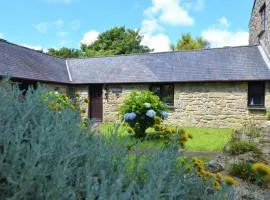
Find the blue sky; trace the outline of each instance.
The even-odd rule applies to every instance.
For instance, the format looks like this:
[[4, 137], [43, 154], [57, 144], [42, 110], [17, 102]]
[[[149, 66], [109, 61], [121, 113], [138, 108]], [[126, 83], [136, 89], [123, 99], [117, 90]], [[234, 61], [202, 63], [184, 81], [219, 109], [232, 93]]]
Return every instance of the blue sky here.
[[254, 0], [1, 0], [0, 25], [0, 37], [12, 42], [33, 48], [38, 49], [42, 48], [46, 49], [51, 47], [58, 48], [63, 46], [79, 48], [81, 42], [91, 44], [97, 37], [99, 33], [115, 26], [125, 26], [128, 28], [136, 29], [140, 28], [144, 36], [143, 44], [148, 45], [158, 51], [167, 51], [170, 43], [175, 43], [182, 34], [188, 32], [195, 36], [201, 36], [210, 41], [213, 47], [244, 45], [248, 44], [248, 25]]

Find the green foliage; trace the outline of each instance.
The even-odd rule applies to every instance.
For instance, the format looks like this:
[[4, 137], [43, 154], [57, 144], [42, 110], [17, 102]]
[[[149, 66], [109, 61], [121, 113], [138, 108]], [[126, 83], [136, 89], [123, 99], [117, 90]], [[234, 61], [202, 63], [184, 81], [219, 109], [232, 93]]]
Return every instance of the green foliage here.
[[57, 111], [65, 110], [66, 109], [77, 110], [81, 112], [83, 115], [86, 111], [84, 109], [80, 109], [80, 104], [85, 103], [89, 103], [89, 100], [86, 98], [82, 99], [79, 93], [76, 93], [74, 98], [72, 99], [69, 98], [66, 94], [57, 92], [50, 91], [43, 95], [43, 98], [46, 103], [47, 103], [50, 109]]
[[269, 122], [270, 118], [270, 111], [267, 111], [267, 119]]
[[165, 143], [163, 144], [169, 145], [174, 142], [177, 141], [183, 149], [185, 147], [185, 143], [190, 139], [192, 139], [192, 135], [187, 133], [186, 132], [184, 129], [182, 129], [168, 125], [161, 125], [160, 120], [157, 120], [154, 126], [149, 128], [145, 131], [147, 140], [148, 139], [152, 139], [161, 140]]
[[90, 45], [82, 44], [81, 47], [82, 52], [85, 57], [100, 56], [120, 55], [122, 54], [145, 53], [152, 51], [151, 49], [150, 49], [146, 46], [141, 45], [141, 43], [143, 36], [140, 35], [139, 31], [136, 31], [131, 29], [127, 29], [124, 27], [115, 27], [111, 29], [104, 32], [99, 35], [97, 40], [92, 44]]
[[228, 148], [229, 146], [229, 150], [228, 152], [232, 155], [238, 155], [250, 152], [252, 152], [257, 155], [260, 156], [262, 153], [260, 149], [258, 148], [256, 144], [252, 143], [251, 143], [244, 141], [238, 140], [240, 141], [234, 141], [229, 143]]
[[82, 54], [81, 50], [70, 48], [63, 47], [58, 50], [59, 49], [49, 48], [48, 50], [48, 54], [54, 56], [65, 58], [78, 58], [82, 56]]
[[[116, 138], [104, 139], [101, 134], [94, 134], [89, 130], [80, 128], [81, 119], [80, 114], [69, 109], [65, 109], [60, 112], [56, 112], [48, 108], [41, 97], [48, 92], [41, 89], [27, 92], [24, 98], [16, 88], [11, 89], [6, 83], [0, 83], [0, 188], [0, 199], [83, 199], [188, 199], [192, 200], [199, 199], [233, 199], [232, 190], [225, 185], [218, 191], [211, 189], [211, 183], [206, 182], [192, 172], [187, 174], [183, 168], [175, 170], [178, 163], [177, 159], [179, 155], [178, 148], [169, 148], [163, 151], [155, 151], [139, 164], [137, 163], [144, 158], [139, 155], [134, 155], [134, 163], [131, 168], [129, 154], [125, 145], [118, 146]], [[112, 135], [117, 135], [117, 130], [113, 130]]]
[[60, 57], [65, 58], [75, 58], [99, 56], [107, 56], [127, 54], [142, 53], [148, 53], [154, 50], [148, 47], [141, 44], [143, 37], [140, 33], [139, 30], [137, 31], [131, 29], [127, 29], [124, 27], [115, 27], [100, 34], [97, 39], [94, 43], [89, 45], [85, 44], [81, 44], [80, 49], [69, 48], [63, 47], [58, 50], [53, 48], [48, 49], [48, 54], [51, 55]]
[[249, 181], [260, 186], [264, 186], [269, 187], [270, 181], [270, 166], [263, 163], [254, 163], [254, 164], [247, 162], [241, 162], [232, 165], [229, 172], [232, 176], [238, 177], [244, 180]]
[[193, 38], [191, 34], [189, 33], [185, 34], [183, 34], [179, 40], [176, 45], [174, 45], [172, 44], [170, 48], [174, 51], [177, 50], [192, 50], [208, 48], [209, 47], [209, 43], [201, 37], [197, 38]]
[[135, 136], [140, 138], [144, 138], [147, 134], [145, 132], [147, 128], [152, 127], [156, 124], [156, 121], [154, 121], [158, 119], [154, 117], [150, 117], [146, 115], [147, 111], [152, 110], [156, 112], [156, 117], [161, 117], [162, 113], [162, 111], [166, 111], [167, 109], [167, 105], [162, 102], [159, 98], [159, 97], [153, 94], [152, 92], [148, 91], [144, 91], [140, 92], [133, 92], [128, 96], [120, 107], [119, 111], [119, 115], [122, 120], [126, 120], [124, 118], [125, 114], [130, 113], [135, 113], [137, 117], [133, 120], [127, 121], [129, 125], [134, 131]]
[[228, 145], [228, 153], [230, 153], [232, 155], [238, 155], [250, 152], [254, 153], [259, 159], [262, 154], [262, 152], [261, 150], [255, 142], [255, 138], [256, 139], [260, 137], [260, 132], [256, 125], [254, 123], [250, 122], [244, 124], [241, 129], [234, 131], [232, 138], [229, 142]]
[[252, 163], [246, 162], [240, 162], [232, 165], [229, 170], [229, 174], [235, 177], [237, 177], [247, 181], [254, 182], [258, 179], [258, 178], [255, 172], [252, 168]]
[[43, 95], [44, 101], [48, 104], [49, 108], [50, 108], [57, 111], [62, 110], [69, 108], [74, 110], [77, 106], [64, 94], [63, 94], [56, 92], [50, 91]]

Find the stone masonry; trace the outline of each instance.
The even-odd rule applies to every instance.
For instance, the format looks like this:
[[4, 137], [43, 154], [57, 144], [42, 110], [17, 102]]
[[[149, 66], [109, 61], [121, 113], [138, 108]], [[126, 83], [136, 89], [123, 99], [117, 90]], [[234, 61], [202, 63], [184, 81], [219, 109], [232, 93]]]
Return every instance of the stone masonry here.
[[[249, 25], [249, 36], [250, 34], [249, 40], [249, 44], [252, 45], [262, 44], [266, 51], [267, 51], [268, 55], [270, 55], [270, 0], [256, 0], [256, 1], [253, 12], [252, 13]], [[264, 4], [265, 2], [266, 8], [266, 29], [263, 33], [262, 31], [260, 10]]]
[[[124, 84], [122, 85], [108, 85], [104, 87], [103, 94], [103, 121], [108, 122], [113, 122], [119, 120], [118, 115], [117, 117], [119, 107], [123, 102], [128, 95], [129, 94], [133, 91], [137, 91], [148, 90], [149, 86], [146, 84]], [[119, 89], [123, 91], [120, 93], [114, 92], [115, 89], [119, 90]]]
[[[270, 53], [270, 0], [256, 0], [255, 3], [252, 13], [249, 26], [250, 31], [249, 32], [250, 37], [249, 38], [249, 43], [250, 45], [254, 45], [261, 44], [264, 48], [268, 55], [269, 57]], [[266, 122], [262, 124], [263, 130], [263, 137], [261, 141], [263, 152], [267, 161], [270, 163], [270, 122]], [[260, 11], [262, 7], [265, 3], [266, 9], [266, 24], [265, 31], [262, 30], [261, 22], [262, 18], [261, 19]], [[270, 102], [269, 95], [266, 95], [266, 105], [268, 108], [270, 107], [269, 102]], [[268, 92], [269, 90], [269, 85], [268, 87]]]
[[[260, 122], [266, 121], [266, 110], [249, 110], [247, 106], [248, 84], [247, 82], [235, 82], [233, 83], [183, 83], [175, 84], [174, 89], [174, 111], [169, 113], [169, 118], [168, 123], [177, 125], [186, 126], [208, 127], [231, 128], [236, 128], [241, 126], [242, 122], [249, 120]], [[126, 85], [122, 84], [117, 86], [110, 86], [105, 87], [103, 94], [104, 97], [103, 102], [104, 121], [109, 121], [113, 122], [118, 120], [117, 111], [119, 107], [130, 92], [134, 90], [140, 91], [141, 90], [146, 90], [150, 87], [146, 84], [136, 85]], [[266, 107], [270, 109], [270, 88], [268, 83], [266, 86]], [[115, 94], [111, 91], [116, 87], [123, 89], [121, 93]]]

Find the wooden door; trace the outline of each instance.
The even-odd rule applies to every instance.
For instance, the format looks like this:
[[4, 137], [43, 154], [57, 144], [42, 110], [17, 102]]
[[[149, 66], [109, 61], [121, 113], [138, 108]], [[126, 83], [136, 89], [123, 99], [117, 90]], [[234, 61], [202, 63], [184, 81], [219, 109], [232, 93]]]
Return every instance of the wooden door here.
[[103, 89], [102, 85], [90, 85], [89, 90], [89, 97], [90, 101], [89, 105], [90, 115], [90, 119], [95, 121], [97, 122], [101, 122], [103, 118], [103, 106], [102, 93], [102, 89]]

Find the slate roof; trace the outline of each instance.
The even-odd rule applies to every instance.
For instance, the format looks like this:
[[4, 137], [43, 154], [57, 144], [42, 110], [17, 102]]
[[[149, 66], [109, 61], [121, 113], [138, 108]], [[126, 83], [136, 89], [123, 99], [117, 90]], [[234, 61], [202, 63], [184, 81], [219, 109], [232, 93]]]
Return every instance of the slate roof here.
[[81, 84], [108, 83], [130, 83], [171, 82], [193, 82], [216, 81], [240, 81], [263, 80], [270, 80], [270, 64], [260, 51], [261, 47], [256, 46], [231, 47], [190, 51], [185, 51], [128, 55], [105, 57], [101, 57], [82, 59], [69, 59], [67, 60], [51, 56], [23, 47], [0, 40], [0, 75], [8, 75], [12, 77], [44, 81], [63, 83]]
[[79, 59], [72, 59], [68, 60], [68, 63], [73, 82], [78, 83], [115, 83], [150, 82], [188, 82], [211, 81], [227, 81], [270, 80], [270, 71], [260, 52], [258, 46], [245, 46], [243, 47], [234, 47], [210, 49], [190, 51], [182, 51], [162, 53], [153, 53], [137, 55], [119, 56], [97, 58]]
[[34, 80], [54, 82], [65, 83], [69, 82], [69, 79], [65, 62], [63, 59], [55, 57], [50, 56], [46, 54], [27, 48], [13, 44], [3, 40], [0, 40], [0, 75], [17, 78], [29, 79]]

